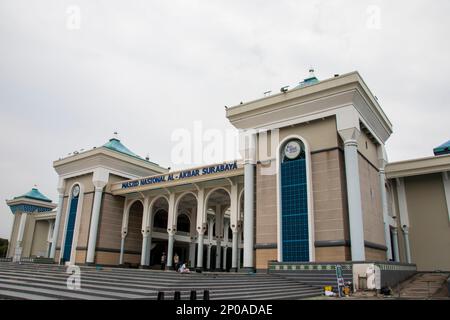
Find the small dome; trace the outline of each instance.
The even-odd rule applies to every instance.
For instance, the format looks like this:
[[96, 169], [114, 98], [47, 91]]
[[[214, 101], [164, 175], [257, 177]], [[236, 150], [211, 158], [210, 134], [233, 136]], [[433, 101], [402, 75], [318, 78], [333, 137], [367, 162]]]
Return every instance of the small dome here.
[[450, 154], [450, 140], [443, 144], [433, 149], [434, 155], [436, 156], [441, 155]]
[[118, 138], [112, 138], [105, 144], [102, 146], [109, 149], [115, 151], [131, 156], [137, 158], [142, 159], [142, 158], [131, 151], [126, 147], [122, 144]]
[[40, 192], [37, 188], [33, 188], [32, 190], [25, 194], [14, 198], [14, 199], [25, 198], [42, 201], [47, 202], [52, 202], [52, 200], [47, 197]]

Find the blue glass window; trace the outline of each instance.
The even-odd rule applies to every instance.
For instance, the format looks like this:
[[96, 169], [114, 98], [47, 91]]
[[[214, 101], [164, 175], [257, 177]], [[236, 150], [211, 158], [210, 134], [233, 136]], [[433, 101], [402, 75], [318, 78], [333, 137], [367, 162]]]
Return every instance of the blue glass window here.
[[72, 197], [72, 199], [70, 205], [66, 234], [64, 246], [64, 253], [63, 257], [64, 261], [69, 261], [70, 259], [74, 233], [76, 216], [79, 196], [77, 195], [76, 197]]
[[305, 153], [302, 151], [298, 158], [290, 160], [284, 157], [281, 166], [281, 201], [282, 211], [281, 215], [282, 229], [282, 253], [284, 262], [304, 262], [309, 261], [308, 204], [307, 189], [307, 179]]

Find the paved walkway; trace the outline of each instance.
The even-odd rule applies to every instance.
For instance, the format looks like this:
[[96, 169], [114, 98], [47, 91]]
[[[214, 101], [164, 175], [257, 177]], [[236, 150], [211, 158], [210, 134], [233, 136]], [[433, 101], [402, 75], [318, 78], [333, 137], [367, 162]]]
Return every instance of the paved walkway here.
[[227, 299], [259, 299], [263, 300], [282, 299], [302, 299], [321, 295], [322, 291], [320, 288], [308, 286], [267, 274], [211, 273], [201, 273], [181, 274], [169, 271], [109, 268], [81, 267], [81, 290], [70, 290], [67, 285], [67, 280], [70, 275], [66, 273], [66, 267], [54, 265], [24, 264], [19, 264], [7, 262], [0, 262], [0, 299], [25, 299], [42, 300], [65, 299], [99, 299], [103, 300], [116, 299], [148, 299], [155, 300], [159, 291], [165, 292], [165, 299], [173, 299], [174, 291], [180, 291], [182, 300], [189, 299], [191, 289], [197, 291], [197, 299], [203, 299], [203, 289], [209, 289], [210, 300]]

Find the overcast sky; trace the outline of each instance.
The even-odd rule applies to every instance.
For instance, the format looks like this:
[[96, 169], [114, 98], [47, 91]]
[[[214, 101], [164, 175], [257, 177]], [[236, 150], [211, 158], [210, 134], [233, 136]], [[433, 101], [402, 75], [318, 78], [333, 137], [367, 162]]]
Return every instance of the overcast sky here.
[[195, 0], [172, 1], [92, 1], [41, 1], [0, 0], [0, 176], [0, 237], [9, 237], [13, 217], [4, 200], [28, 192], [36, 183], [42, 192], [57, 201], [57, 177], [51, 162], [73, 151], [103, 145], [117, 130], [123, 143], [135, 152], [165, 166], [170, 166], [171, 134], [176, 127], [192, 130], [194, 121], [202, 120], [205, 129], [230, 130], [231, 126], [225, 117], [224, 107], [261, 97], [268, 90], [278, 91], [281, 86], [294, 85], [306, 77], [309, 66], [314, 66], [319, 80], [356, 70], [360, 72], [394, 126], [394, 132], [386, 146], [391, 161], [432, 155], [432, 148], [450, 139], [448, 120], [450, 116], [449, 105], [450, 44], [448, 40], [450, 1], [424, 1], [317, 1]]

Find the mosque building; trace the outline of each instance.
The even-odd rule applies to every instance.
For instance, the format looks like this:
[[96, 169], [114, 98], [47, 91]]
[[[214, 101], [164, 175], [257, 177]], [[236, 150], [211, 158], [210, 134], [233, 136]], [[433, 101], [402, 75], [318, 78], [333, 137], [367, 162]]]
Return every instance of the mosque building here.
[[265, 271], [274, 263], [309, 263], [383, 261], [395, 264], [415, 264], [418, 270], [450, 270], [450, 141], [436, 149], [433, 157], [389, 163], [384, 146], [394, 130], [378, 101], [357, 71], [320, 81], [312, 73], [294, 89], [282, 88], [281, 92], [226, 109], [226, 117], [244, 136], [243, 159], [177, 171], [171, 171], [133, 153], [116, 136], [102, 146], [55, 161], [53, 166], [59, 177], [57, 206], [35, 188], [26, 194], [7, 201], [14, 217], [8, 256], [14, 259], [37, 257], [52, 259], [55, 263], [160, 268], [162, 253], [167, 254], [167, 268], [172, 268], [175, 253], [192, 267], [201, 270], [246, 271]]

